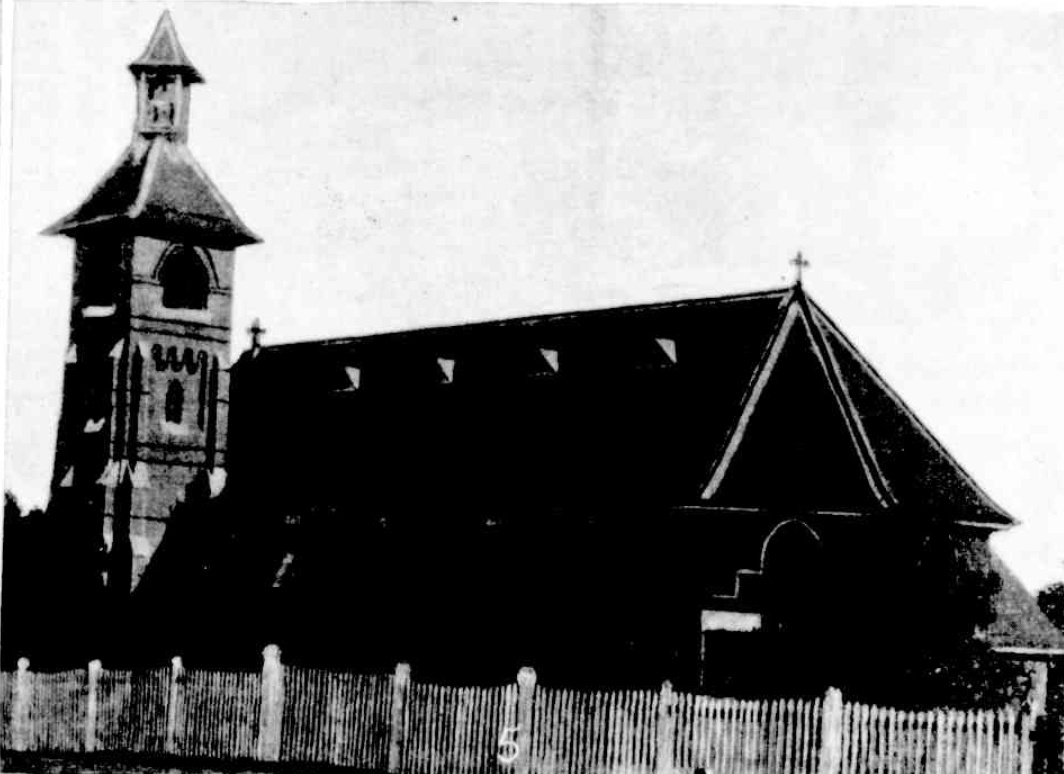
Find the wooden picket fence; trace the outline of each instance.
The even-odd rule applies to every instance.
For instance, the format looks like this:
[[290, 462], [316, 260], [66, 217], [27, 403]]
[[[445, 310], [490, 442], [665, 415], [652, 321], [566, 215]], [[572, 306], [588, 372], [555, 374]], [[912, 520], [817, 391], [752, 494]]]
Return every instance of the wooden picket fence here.
[[24, 659], [15, 673], [0, 673], [0, 749], [21, 751], [159, 753], [202, 758], [313, 763], [406, 774], [657, 774], [704, 771], [708, 774], [1032, 774], [1031, 716], [1007, 709], [973, 712], [946, 710], [911, 712], [847, 702], [833, 689], [820, 699], [745, 701], [674, 692], [667, 683], [661, 690], [587, 691], [537, 686], [533, 670], [522, 669], [517, 684], [488, 687], [454, 687], [413, 682], [406, 664], [391, 675], [361, 675], [281, 666], [277, 650], [269, 651], [261, 673], [185, 670], [177, 658], [171, 669], [107, 670], [94, 661], [87, 670], [34, 674]]
[[283, 713], [280, 755], [282, 760], [353, 766], [368, 769], [383, 769], [387, 762], [393, 677], [385, 675], [355, 675], [292, 667], [287, 667], [284, 674], [286, 698]]
[[1029, 774], [1033, 764], [1033, 749], [1031, 741], [1032, 719], [1028, 714], [1018, 714], [1010, 709], [999, 711], [949, 711], [907, 712], [867, 705], [847, 703], [843, 708], [840, 739], [841, 759], [840, 774], [871, 772], [887, 774], [905, 774], [909, 772], [931, 772], [935, 774], [965, 774], [969, 772], [1018, 772]]

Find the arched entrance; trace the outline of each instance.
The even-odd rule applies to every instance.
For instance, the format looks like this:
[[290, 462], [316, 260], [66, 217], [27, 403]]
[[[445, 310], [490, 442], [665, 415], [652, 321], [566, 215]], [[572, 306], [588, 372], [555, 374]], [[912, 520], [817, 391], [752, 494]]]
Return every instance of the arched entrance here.
[[762, 551], [762, 632], [766, 662], [765, 678], [777, 692], [796, 693], [816, 692], [821, 689], [825, 652], [829, 628], [826, 569], [823, 543], [817, 533], [803, 521], [789, 520], [778, 524], [766, 539]]

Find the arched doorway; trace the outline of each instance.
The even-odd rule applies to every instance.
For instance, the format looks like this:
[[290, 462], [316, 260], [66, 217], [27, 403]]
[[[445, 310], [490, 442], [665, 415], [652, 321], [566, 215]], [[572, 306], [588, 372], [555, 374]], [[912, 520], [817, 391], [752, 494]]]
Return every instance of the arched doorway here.
[[806, 523], [798, 520], [788, 520], [777, 525], [765, 540], [762, 551], [762, 629], [767, 665], [765, 677], [777, 693], [810, 693], [822, 690], [829, 624], [827, 599], [828, 591], [823, 543], [817, 533]]

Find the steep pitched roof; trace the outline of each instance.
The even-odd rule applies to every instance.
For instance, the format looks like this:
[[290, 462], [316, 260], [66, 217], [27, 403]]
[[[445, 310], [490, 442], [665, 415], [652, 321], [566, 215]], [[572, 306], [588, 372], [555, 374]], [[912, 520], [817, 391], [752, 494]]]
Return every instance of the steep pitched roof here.
[[113, 167], [79, 207], [44, 231], [48, 235], [74, 235], [85, 230], [103, 227], [119, 227], [134, 233], [174, 240], [186, 239], [203, 245], [227, 248], [262, 241], [243, 222], [193, 157], [186, 145], [161, 136], [150, 139], [136, 138]]
[[146, 48], [139, 58], [128, 66], [135, 75], [142, 71], [151, 70], [178, 71], [184, 75], [186, 83], [203, 83], [203, 78], [188, 58], [181, 46], [169, 11], [164, 11], [159, 20]]
[[975, 481], [863, 356], [822, 309], [810, 301], [811, 313], [822, 336], [821, 341], [831, 366], [844, 389], [848, 408], [864, 429], [864, 436], [882, 474], [899, 502], [921, 503], [926, 507], [989, 524], [1010, 525], [1015, 522]]
[[[743, 295], [513, 319], [334, 340], [269, 346], [244, 361], [242, 411], [255, 419], [230, 431], [233, 445], [269, 426], [262, 448], [278, 443], [285, 421], [274, 409], [281, 393], [309, 413], [293, 418], [289, 448], [312, 449], [319, 441], [306, 434], [329, 426], [358, 440], [344, 454], [310, 463], [294, 480], [343, 477], [335, 464], [364, 471], [364, 486], [403, 491], [402, 475], [414, 478], [428, 491], [474, 491], [478, 486], [495, 487], [494, 495], [561, 497], [629, 496], [730, 508], [802, 508], [863, 512], [901, 506], [995, 529], [1013, 524], [1013, 519], [992, 501], [886, 384], [819, 307], [799, 287]], [[488, 420], [493, 402], [503, 400], [514, 406], [505, 419]], [[269, 397], [257, 416], [256, 389]]]
[[[804, 347], [819, 364], [821, 373], [831, 392], [872, 496], [883, 506], [901, 505], [935, 511], [961, 521], [1000, 527], [1013, 525], [1014, 520], [985, 493], [850, 342], [825, 312], [797, 286], [782, 315], [775, 333], [751, 378], [741, 406], [703, 492], [703, 499], [711, 503], [719, 500], [725, 480], [740, 449], [748, 442], [749, 429], [755, 422], [765, 393], [776, 374], [777, 365], [787, 348]], [[775, 447], [780, 440], [773, 438], [769, 443]], [[794, 344], [799, 336], [803, 343]]]

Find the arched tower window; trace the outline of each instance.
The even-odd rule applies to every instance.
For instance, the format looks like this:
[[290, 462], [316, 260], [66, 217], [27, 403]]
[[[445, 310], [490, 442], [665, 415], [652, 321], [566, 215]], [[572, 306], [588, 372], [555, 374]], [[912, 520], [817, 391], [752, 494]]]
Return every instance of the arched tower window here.
[[195, 249], [183, 245], [177, 247], [167, 254], [159, 273], [159, 278], [163, 288], [162, 302], [164, 307], [179, 309], [206, 309], [210, 283], [209, 269]]
[[184, 391], [179, 381], [175, 379], [170, 382], [167, 391], [165, 403], [165, 418], [167, 422], [174, 424], [181, 424], [183, 420], [184, 400]]

